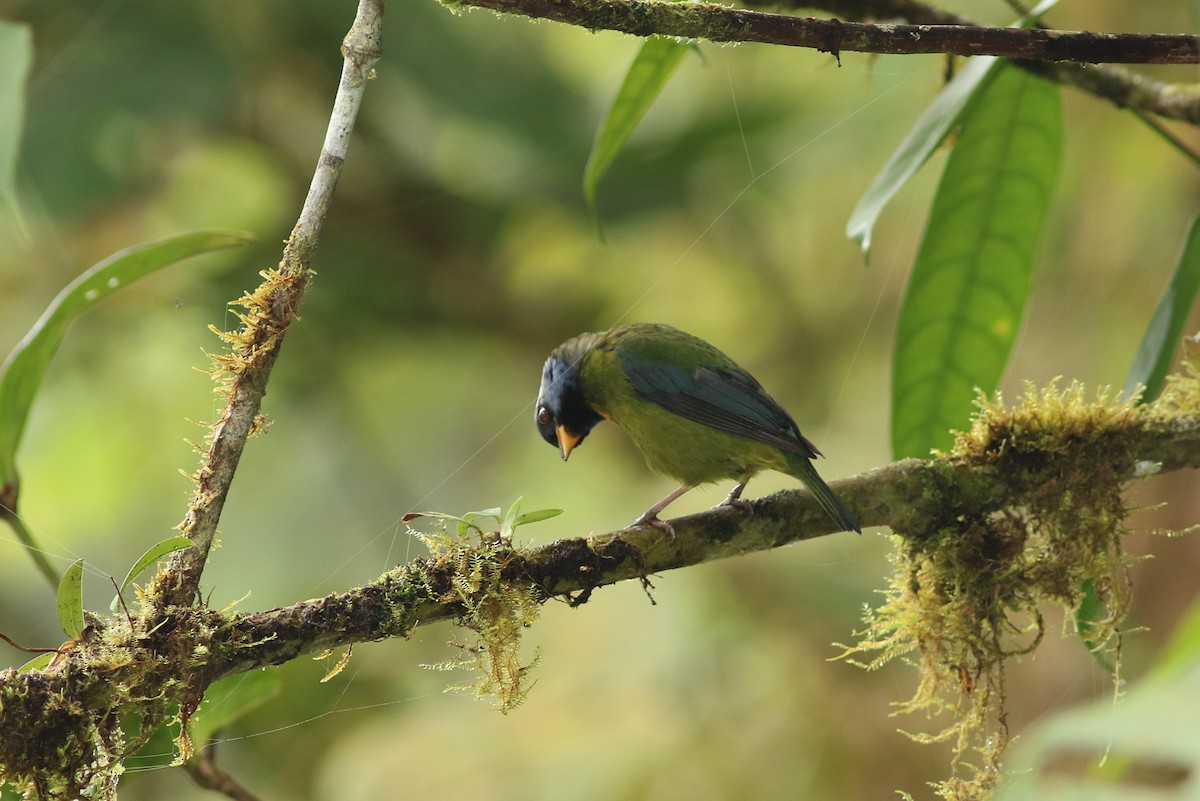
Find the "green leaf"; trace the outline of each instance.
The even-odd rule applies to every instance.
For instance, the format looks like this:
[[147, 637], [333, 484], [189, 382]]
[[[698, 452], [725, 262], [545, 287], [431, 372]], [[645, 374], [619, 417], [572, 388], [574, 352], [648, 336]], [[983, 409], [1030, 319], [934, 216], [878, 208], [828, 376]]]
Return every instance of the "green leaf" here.
[[261, 670], [226, 677], [214, 683], [205, 691], [203, 704], [191, 719], [189, 729], [193, 741], [198, 749], [203, 747], [219, 730], [228, 726], [254, 709], [280, 694], [282, 690], [282, 681], [276, 671]]
[[49, 666], [57, 654], [54, 652], [42, 653], [26, 662], [17, 668], [17, 673], [26, 673], [41, 670]]
[[114, 291], [153, 271], [185, 258], [207, 252], [242, 245], [252, 239], [248, 234], [226, 231], [198, 231], [139, 245], [117, 253], [86, 271], [60, 292], [33, 327], [13, 350], [0, 368], [0, 489], [15, 487], [17, 478], [16, 452], [23, 434], [29, 411], [46, 369], [71, 322], [83, 311]]
[[1196, 778], [1200, 773], [1200, 728], [1195, 724], [1200, 712], [1200, 662], [1193, 662], [1188, 668], [1163, 681], [1145, 683], [1127, 693], [1117, 705], [1109, 698], [1052, 717], [1029, 733], [1023, 733], [1008, 760], [1009, 768], [994, 801], [1119, 801], [1182, 801], [1196, 798]]
[[1156, 398], [1163, 386], [1175, 350], [1197, 293], [1200, 289], [1200, 216], [1192, 220], [1183, 250], [1169, 285], [1160, 300], [1140, 345], [1124, 389], [1124, 394], [1129, 395], [1140, 385], [1145, 387], [1140, 401], [1146, 403]]
[[1169, 640], [1157, 657], [1157, 662], [1150, 676], [1152, 680], [1165, 679], [1185, 671], [1189, 667], [1200, 663], [1200, 599], [1192, 603], [1179, 622], [1175, 624]]
[[873, 228], [882, 210], [943, 141], [980, 85], [989, 77], [999, 61], [993, 57], [971, 58], [966, 68], [959, 72], [942, 90], [921, 116], [890, 157], [851, 213], [846, 229], [847, 237], [859, 243], [864, 254], [869, 256]]
[[665, 37], [653, 36], [646, 39], [630, 67], [605, 120], [598, 131], [584, 171], [583, 192], [588, 205], [595, 215], [595, 201], [597, 185], [612, 163], [618, 153], [677, 68], [690, 45]]
[[[123, 592], [140, 573], [166, 555], [193, 546], [193, 541], [185, 537], [177, 536], [160, 541], [143, 553], [130, 569], [125, 578], [119, 586], [119, 591]], [[110, 610], [116, 610], [120, 598], [119, 593], [110, 604]]]
[[1058, 170], [1062, 141], [1061, 104], [1057, 87], [1007, 64], [1001, 67], [965, 113], [961, 132], [943, 174], [900, 313], [894, 362], [892, 427], [894, 457], [926, 456], [931, 449], [948, 449], [952, 442], [951, 429], [967, 425], [977, 388], [989, 393], [998, 385], [1020, 324], [1030, 287], [1035, 252]]
[[556, 517], [562, 514], [564, 510], [560, 509], [543, 509], [524, 514], [517, 517], [514, 523], [514, 527], [539, 522]]
[[515, 526], [515, 522], [519, 514], [520, 508], [524, 500], [523, 496], [516, 499], [505, 514], [500, 523], [499, 535], [501, 539], [505, 539], [510, 540], [513, 535]]
[[1081, 585], [1082, 599], [1075, 613], [1075, 621], [1076, 631], [1089, 651], [1100, 665], [1111, 674], [1115, 674], [1116, 667], [1099, 648], [1102, 644], [1092, 639], [1098, 624], [1108, 612], [1097, 593], [1094, 580], [1089, 578], [1084, 580]]
[[67, 636], [74, 640], [80, 639], [86, 624], [84, 615], [82, 593], [82, 584], [84, 560], [80, 558], [70, 566], [60, 581], [57, 593], [57, 614], [60, 625]]
[[[859, 201], [852, 213], [846, 227], [846, 236], [859, 243], [865, 256], [869, 257], [873, 227], [883, 209], [945, 139], [950, 130], [959, 120], [965, 107], [991, 76], [999, 61], [993, 57], [972, 57], [967, 64], [942, 90], [917, 121]], [[1014, 25], [1027, 26], [1039, 21], [1041, 15], [1057, 4], [1058, 0], [1044, 0]]]
[[0, 20], [0, 200], [14, 202], [15, 170], [24, 121], [26, 80], [32, 61], [32, 34], [27, 25]]

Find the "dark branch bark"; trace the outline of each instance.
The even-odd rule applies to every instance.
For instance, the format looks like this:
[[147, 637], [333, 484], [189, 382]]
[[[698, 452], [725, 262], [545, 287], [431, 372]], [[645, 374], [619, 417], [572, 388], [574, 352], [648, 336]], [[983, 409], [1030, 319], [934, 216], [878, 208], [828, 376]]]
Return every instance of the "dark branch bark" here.
[[1117, 34], [954, 25], [908, 25], [872, 24], [808, 18], [701, 3], [674, 3], [657, 0], [457, 0], [461, 4], [567, 23], [589, 28], [619, 31], [640, 36], [663, 35], [720, 42], [754, 42], [811, 48], [826, 52], [863, 52], [885, 54], [916, 54], [943, 53], [966, 56], [985, 55], [1050, 62], [1191, 64], [1200, 62], [1200, 44], [1195, 36], [1172, 34]]
[[[1172, 83], [1155, 80], [1118, 66], [1067, 62], [1050, 63], [1028, 60], [1017, 62], [1019, 66], [1050, 80], [1073, 86], [1109, 101], [1121, 108], [1132, 108], [1167, 118], [1200, 124], [1200, 88], [1196, 84]], [[784, 6], [796, 9], [816, 9], [855, 20], [872, 20], [903, 19], [912, 24], [974, 26], [975, 21], [913, 0], [796, 0], [780, 3], [775, 0], [743, 0], [747, 6]]]
[[[1021, 66], [1051, 80], [1075, 86], [1124, 107], [1130, 107], [1169, 118], [1200, 125], [1200, 88], [1192, 84], [1160, 82], [1110, 65], [1120, 63], [1192, 64], [1200, 62], [1200, 38], [1179, 34], [1100, 34], [1049, 30], [983, 27], [950, 13], [910, 0], [800, 0], [792, 5], [798, 8], [815, 8], [857, 19], [904, 19], [914, 24], [892, 25], [815, 19], [701, 3], [674, 3], [657, 0], [454, 0], [455, 5], [475, 6], [537, 18], [549, 19], [595, 30], [615, 30], [639, 36], [664, 35], [718, 42], [755, 42], [810, 48], [829, 53], [858, 52], [901, 54], [944, 53], [959, 55], [995, 55], [1014, 59]], [[760, 0], [749, 0], [748, 5], [768, 5]]]

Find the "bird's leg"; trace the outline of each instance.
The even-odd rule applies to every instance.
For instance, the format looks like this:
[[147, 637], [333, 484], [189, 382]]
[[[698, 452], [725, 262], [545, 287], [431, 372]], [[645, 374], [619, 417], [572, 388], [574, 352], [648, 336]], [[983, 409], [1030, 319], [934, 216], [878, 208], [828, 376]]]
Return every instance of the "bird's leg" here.
[[748, 479], [736, 485], [729, 493], [725, 499], [719, 506], [732, 506], [748, 513], [753, 513], [753, 507], [751, 502], [741, 498], [741, 494], [748, 483]]
[[649, 525], [662, 529], [673, 537], [675, 533], [673, 527], [669, 522], [658, 519], [657, 515], [672, 502], [694, 487], [690, 485], [682, 485], [646, 511], [636, 520], [631, 524], [632, 526]]

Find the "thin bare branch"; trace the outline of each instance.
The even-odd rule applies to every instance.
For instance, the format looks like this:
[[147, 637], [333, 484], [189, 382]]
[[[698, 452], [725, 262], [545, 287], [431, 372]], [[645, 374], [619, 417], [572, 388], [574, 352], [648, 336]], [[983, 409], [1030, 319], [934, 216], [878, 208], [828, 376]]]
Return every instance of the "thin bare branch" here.
[[310, 266], [345, 157], [354, 123], [373, 66], [380, 57], [383, 0], [360, 0], [357, 16], [341, 47], [345, 62], [325, 140], [306, 199], [277, 269], [264, 271], [262, 285], [233, 304], [244, 308], [238, 332], [220, 333], [230, 352], [214, 355], [215, 373], [228, 403], [211, 432], [196, 479], [197, 487], [188, 511], [178, 529], [197, 546], [178, 553], [167, 568], [155, 578], [153, 595], [165, 606], [188, 604], [198, 596], [199, 582], [233, 477], [247, 440], [260, 424], [261, 402], [287, 329], [296, 316], [311, 276]]

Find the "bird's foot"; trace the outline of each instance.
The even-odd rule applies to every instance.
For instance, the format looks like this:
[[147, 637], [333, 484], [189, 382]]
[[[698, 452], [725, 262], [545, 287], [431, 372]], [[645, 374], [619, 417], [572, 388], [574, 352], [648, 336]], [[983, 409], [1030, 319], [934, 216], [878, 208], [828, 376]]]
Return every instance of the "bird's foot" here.
[[748, 514], [754, 514], [753, 502], [748, 500], [737, 497], [728, 497], [714, 508], [731, 507], [738, 509]]
[[741, 498], [741, 494], [745, 487], [747, 482], [742, 482], [735, 486], [717, 507], [731, 506], [749, 514], [754, 513], [752, 502]]
[[655, 510], [649, 510], [632, 523], [630, 527], [645, 526], [649, 526], [657, 528], [667, 533], [673, 541], [675, 538], [675, 531], [671, 523], [667, 521], [659, 519]]

